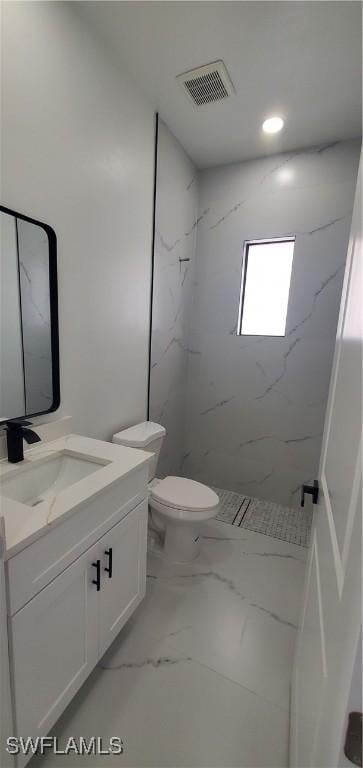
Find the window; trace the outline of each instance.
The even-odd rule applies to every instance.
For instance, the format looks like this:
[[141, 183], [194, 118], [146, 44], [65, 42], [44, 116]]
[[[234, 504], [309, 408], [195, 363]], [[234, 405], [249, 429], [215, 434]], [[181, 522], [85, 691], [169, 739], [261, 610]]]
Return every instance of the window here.
[[243, 335], [285, 336], [286, 321], [295, 238], [289, 237], [266, 240], [253, 240], [245, 242], [244, 248], [237, 335]]

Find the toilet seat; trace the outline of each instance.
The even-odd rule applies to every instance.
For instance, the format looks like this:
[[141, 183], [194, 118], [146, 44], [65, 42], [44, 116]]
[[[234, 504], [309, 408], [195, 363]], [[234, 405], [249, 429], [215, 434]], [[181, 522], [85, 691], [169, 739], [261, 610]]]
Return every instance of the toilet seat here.
[[150, 496], [149, 503], [152, 508], [166, 515], [170, 518], [179, 519], [201, 520], [206, 519], [216, 514], [219, 503], [219, 499], [216, 493], [208, 487], [198, 482], [186, 478], [173, 476], [168, 476], [150, 489]]

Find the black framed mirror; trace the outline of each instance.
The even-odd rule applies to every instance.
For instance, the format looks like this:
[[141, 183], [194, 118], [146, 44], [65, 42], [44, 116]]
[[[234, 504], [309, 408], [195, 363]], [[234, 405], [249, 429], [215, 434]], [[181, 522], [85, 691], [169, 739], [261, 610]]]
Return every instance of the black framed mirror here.
[[19, 417], [32, 417], [56, 411], [60, 403], [57, 265], [57, 244], [55, 231], [48, 225], [0, 205], [0, 279], [1, 283], [0, 300], [0, 423]]

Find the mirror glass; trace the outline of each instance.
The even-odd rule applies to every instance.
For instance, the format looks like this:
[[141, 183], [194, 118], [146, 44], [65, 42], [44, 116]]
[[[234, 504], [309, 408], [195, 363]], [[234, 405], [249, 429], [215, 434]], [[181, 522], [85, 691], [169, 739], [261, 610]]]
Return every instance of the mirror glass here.
[[5, 208], [0, 208], [0, 422], [17, 417], [38, 415], [55, 410], [59, 405], [58, 311], [57, 298], [56, 235], [51, 227]]

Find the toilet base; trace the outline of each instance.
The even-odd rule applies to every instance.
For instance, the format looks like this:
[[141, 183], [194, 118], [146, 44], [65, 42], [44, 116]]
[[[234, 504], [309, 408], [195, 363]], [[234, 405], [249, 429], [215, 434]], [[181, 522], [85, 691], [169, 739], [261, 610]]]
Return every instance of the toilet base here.
[[156, 553], [164, 556], [167, 560], [178, 563], [186, 563], [191, 562], [197, 558], [200, 552], [200, 547], [199, 526], [194, 523], [190, 524], [184, 521], [170, 520], [155, 510], [149, 508], [149, 535], [150, 549]]
[[200, 538], [198, 528], [194, 525], [189, 525], [184, 523], [180, 525], [167, 524], [166, 528], [163, 552], [166, 559], [174, 562], [185, 563], [191, 562], [197, 558], [200, 552]]

